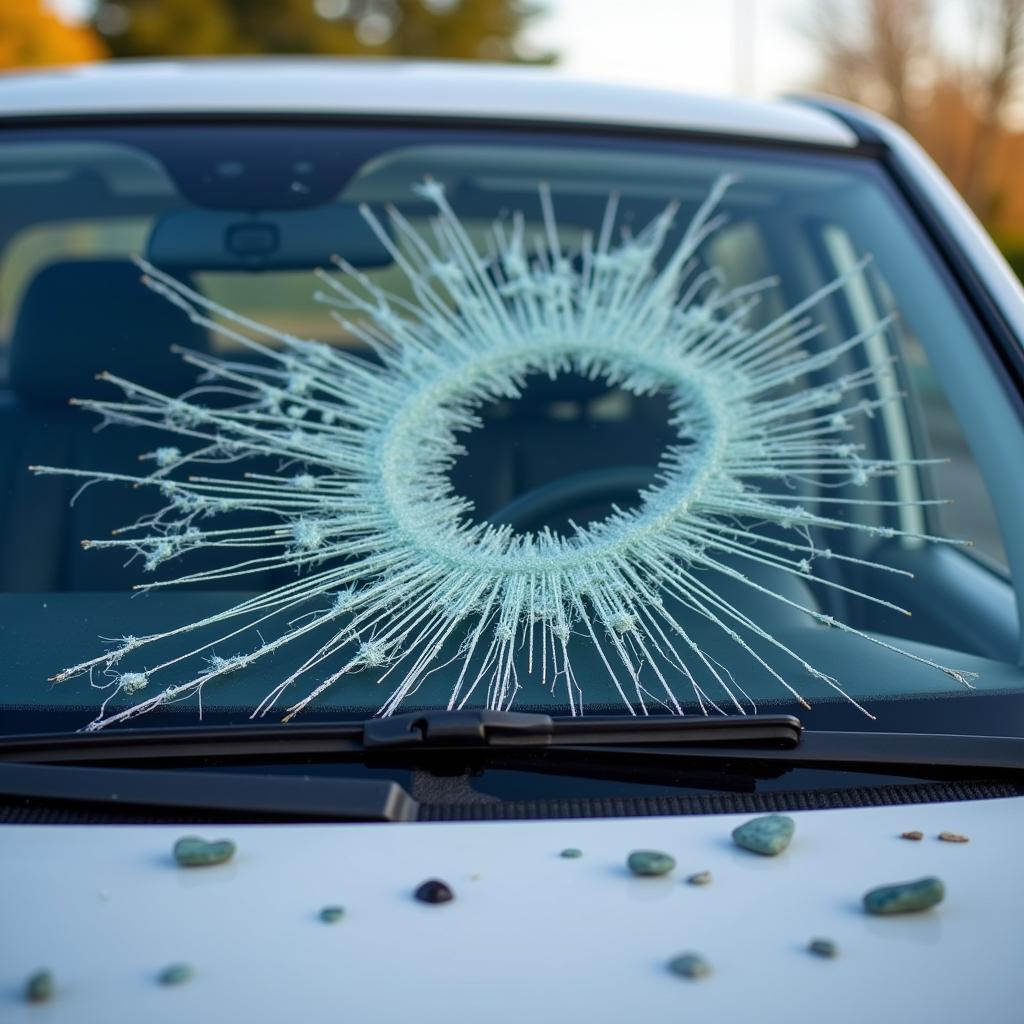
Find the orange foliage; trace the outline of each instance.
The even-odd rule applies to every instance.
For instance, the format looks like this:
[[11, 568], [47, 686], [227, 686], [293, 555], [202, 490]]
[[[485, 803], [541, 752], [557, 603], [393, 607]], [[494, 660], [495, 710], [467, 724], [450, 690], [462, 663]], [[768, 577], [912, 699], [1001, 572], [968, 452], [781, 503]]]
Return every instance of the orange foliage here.
[[978, 159], [975, 146], [980, 127], [976, 109], [961, 81], [954, 73], [939, 74], [916, 112], [911, 125], [914, 135], [960, 191], [966, 193], [973, 174], [977, 178], [982, 201], [975, 210], [993, 234], [1003, 240], [1024, 240], [1024, 190], [1021, 186], [1021, 168], [1024, 164], [1024, 132], [1001, 129], [990, 152], [979, 168], [971, 168], [971, 162]]
[[101, 59], [107, 55], [102, 41], [90, 28], [67, 23], [49, 9], [44, 0], [12, 0], [0, 3], [0, 70], [38, 66], [72, 64]]

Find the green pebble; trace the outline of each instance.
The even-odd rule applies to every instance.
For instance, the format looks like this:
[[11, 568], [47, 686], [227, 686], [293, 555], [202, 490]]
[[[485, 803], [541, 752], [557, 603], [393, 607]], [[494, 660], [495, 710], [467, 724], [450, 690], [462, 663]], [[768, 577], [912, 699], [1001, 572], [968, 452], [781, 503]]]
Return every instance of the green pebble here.
[[838, 953], [838, 949], [836, 945], [832, 940], [821, 938], [815, 938], [810, 941], [808, 945], [808, 950], [812, 953], [820, 957], [830, 959], [835, 958]]
[[566, 848], [561, 851], [560, 856], [569, 859], [576, 859], [583, 856], [582, 850], [575, 848]]
[[182, 963], [176, 963], [168, 966], [162, 970], [158, 976], [158, 981], [161, 985], [168, 986], [175, 986], [187, 983], [193, 976], [193, 969], [189, 965]]
[[174, 857], [178, 865], [186, 867], [207, 866], [219, 864], [228, 861], [234, 855], [236, 848], [232, 841], [224, 839], [210, 842], [195, 836], [188, 836], [179, 839], [175, 844], [173, 850]]
[[674, 957], [669, 963], [669, 968], [671, 972], [679, 976], [694, 980], [706, 978], [712, 973], [711, 965], [703, 957], [696, 953], [690, 952]]
[[342, 919], [345, 912], [343, 907], [339, 906], [328, 906], [321, 909], [318, 916], [322, 922], [330, 924], [336, 923]]
[[691, 885], [696, 886], [702, 886], [710, 884], [712, 880], [712, 875], [710, 871], [703, 871], [692, 874], [686, 878], [686, 882]]
[[55, 988], [54, 979], [51, 971], [43, 969], [36, 972], [30, 976], [26, 984], [25, 992], [27, 1000], [34, 1003], [46, 1002], [53, 998]]
[[881, 886], [866, 893], [863, 898], [864, 907], [868, 913], [879, 915], [887, 915], [921, 911], [931, 908], [944, 900], [945, 888], [941, 880], [935, 877], [926, 877], [915, 881]]
[[742, 848], [766, 856], [774, 856], [784, 851], [789, 845], [795, 832], [795, 821], [786, 815], [772, 814], [752, 819], [735, 829], [731, 834], [735, 843]]
[[630, 871], [637, 876], [648, 877], [662, 876], [672, 871], [676, 865], [674, 858], [669, 854], [657, 851], [639, 850], [631, 853], [627, 860], [627, 865]]

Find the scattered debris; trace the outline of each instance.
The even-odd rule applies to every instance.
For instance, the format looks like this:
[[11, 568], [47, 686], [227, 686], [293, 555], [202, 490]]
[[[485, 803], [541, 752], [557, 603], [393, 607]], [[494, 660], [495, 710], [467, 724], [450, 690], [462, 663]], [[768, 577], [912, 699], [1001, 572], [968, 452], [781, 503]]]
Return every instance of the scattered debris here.
[[49, 970], [43, 969], [32, 974], [27, 981], [25, 989], [26, 998], [29, 1002], [38, 1003], [46, 1002], [52, 999], [55, 991], [55, 985], [53, 975]]
[[569, 859], [576, 859], [583, 856], [582, 850], [575, 848], [566, 848], [561, 851], [560, 856]]
[[631, 853], [627, 859], [627, 866], [634, 875], [645, 877], [653, 877], [665, 875], [674, 870], [676, 863], [672, 856], [664, 852], [647, 850], [639, 850]]
[[712, 880], [712, 875], [710, 871], [702, 871], [689, 875], [686, 879], [687, 883], [694, 886], [704, 886], [709, 884]]
[[189, 836], [178, 839], [173, 850], [175, 860], [180, 866], [189, 867], [216, 865], [227, 861], [233, 856], [236, 850], [235, 844], [230, 840], [223, 839], [211, 842], [195, 836]]
[[795, 822], [790, 816], [776, 814], [771, 814], [749, 820], [732, 832], [732, 838], [737, 845], [747, 850], [766, 856], [774, 856], [784, 851], [789, 845], [795, 832]]
[[828, 959], [832, 959], [836, 957], [838, 953], [838, 948], [835, 942], [829, 939], [823, 938], [814, 938], [808, 944], [808, 950], [813, 954], [820, 957]]
[[158, 976], [158, 983], [164, 986], [175, 986], [184, 984], [188, 982], [192, 979], [194, 972], [190, 965], [183, 963], [178, 963], [167, 966], [163, 969]]
[[444, 882], [437, 879], [431, 879], [422, 883], [415, 891], [414, 896], [419, 901], [432, 904], [448, 903], [454, 899], [454, 891]]
[[328, 924], [335, 924], [343, 918], [345, 911], [343, 907], [334, 905], [325, 907], [320, 910], [318, 916], [321, 921]]
[[675, 957], [668, 964], [670, 971], [679, 976], [694, 980], [702, 979], [708, 977], [712, 972], [711, 966], [707, 960], [697, 953], [689, 952]]
[[941, 880], [935, 877], [926, 877], [916, 881], [882, 886], [874, 889], [864, 895], [863, 900], [865, 908], [869, 913], [883, 915], [922, 911], [937, 905], [945, 896], [945, 887]]
[[946, 842], [957, 843], [967, 843], [970, 841], [968, 836], [946, 831], [938, 833], [938, 839]]
[[900, 838], [913, 841], [919, 841], [923, 839], [924, 835], [922, 831], [917, 830], [901, 832]]

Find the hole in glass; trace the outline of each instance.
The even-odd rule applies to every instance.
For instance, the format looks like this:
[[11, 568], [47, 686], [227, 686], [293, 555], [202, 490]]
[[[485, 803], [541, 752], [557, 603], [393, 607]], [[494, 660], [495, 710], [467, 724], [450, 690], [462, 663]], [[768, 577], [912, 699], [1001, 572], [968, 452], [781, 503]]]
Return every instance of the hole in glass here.
[[669, 398], [663, 393], [641, 396], [574, 373], [561, 373], [553, 379], [539, 373], [528, 377], [520, 399], [488, 402], [477, 411], [483, 426], [459, 436], [465, 451], [448, 473], [455, 493], [473, 502], [472, 522], [506, 523], [519, 532], [533, 532], [546, 527], [562, 535], [573, 533], [570, 519], [581, 526], [604, 519], [615, 505], [626, 510], [640, 505], [640, 488], [652, 485], [656, 468], [669, 444], [684, 445], [669, 423]]

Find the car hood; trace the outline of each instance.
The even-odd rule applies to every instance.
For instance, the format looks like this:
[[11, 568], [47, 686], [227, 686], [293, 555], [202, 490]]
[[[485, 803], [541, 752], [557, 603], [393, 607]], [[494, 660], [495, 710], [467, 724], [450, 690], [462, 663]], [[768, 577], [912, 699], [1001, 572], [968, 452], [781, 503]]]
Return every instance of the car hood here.
[[[9, 826], [0, 828], [3, 904], [0, 934], [0, 996], [4, 1020], [97, 1022], [264, 1021], [594, 1021], [665, 1020], [777, 1021], [830, 1020], [1020, 1021], [1024, 979], [1018, 963], [1024, 893], [1019, 865], [1024, 838], [1024, 798], [795, 813], [796, 835], [788, 851], [767, 858], [736, 848], [729, 835], [745, 815], [393, 825], [157, 826]], [[886, 919], [865, 914], [860, 898], [871, 887], [931, 875], [944, 880], [947, 898], [935, 909]], [[186, 833], [236, 841], [234, 859], [214, 867], [177, 868], [170, 853], [175, 840]], [[637, 878], [626, 871], [626, 857], [637, 848], [672, 853], [679, 866], [666, 878]], [[45, 1009], [23, 1002], [24, 978], [44, 966], [53, 972], [57, 992]], [[714, 973], [697, 982], [668, 971], [669, 959], [688, 950], [705, 956]], [[454, 902], [429, 906], [412, 898], [418, 885], [429, 877], [445, 880], [455, 892]], [[195, 969], [191, 981], [173, 988], [159, 986], [157, 976], [166, 965], [183, 962]], [[840, 950], [833, 961], [816, 957], [805, 948], [813, 937], [831, 938]], [[328, 925], [317, 917], [324, 905], [344, 905], [344, 919]], [[686, 884], [688, 874], [710, 870], [710, 885]], [[940, 841], [943, 830], [966, 835], [968, 843]], [[899, 838], [908, 829], [925, 833], [920, 842]], [[559, 855], [568, 846], [583, 852], [576, 860]]]

